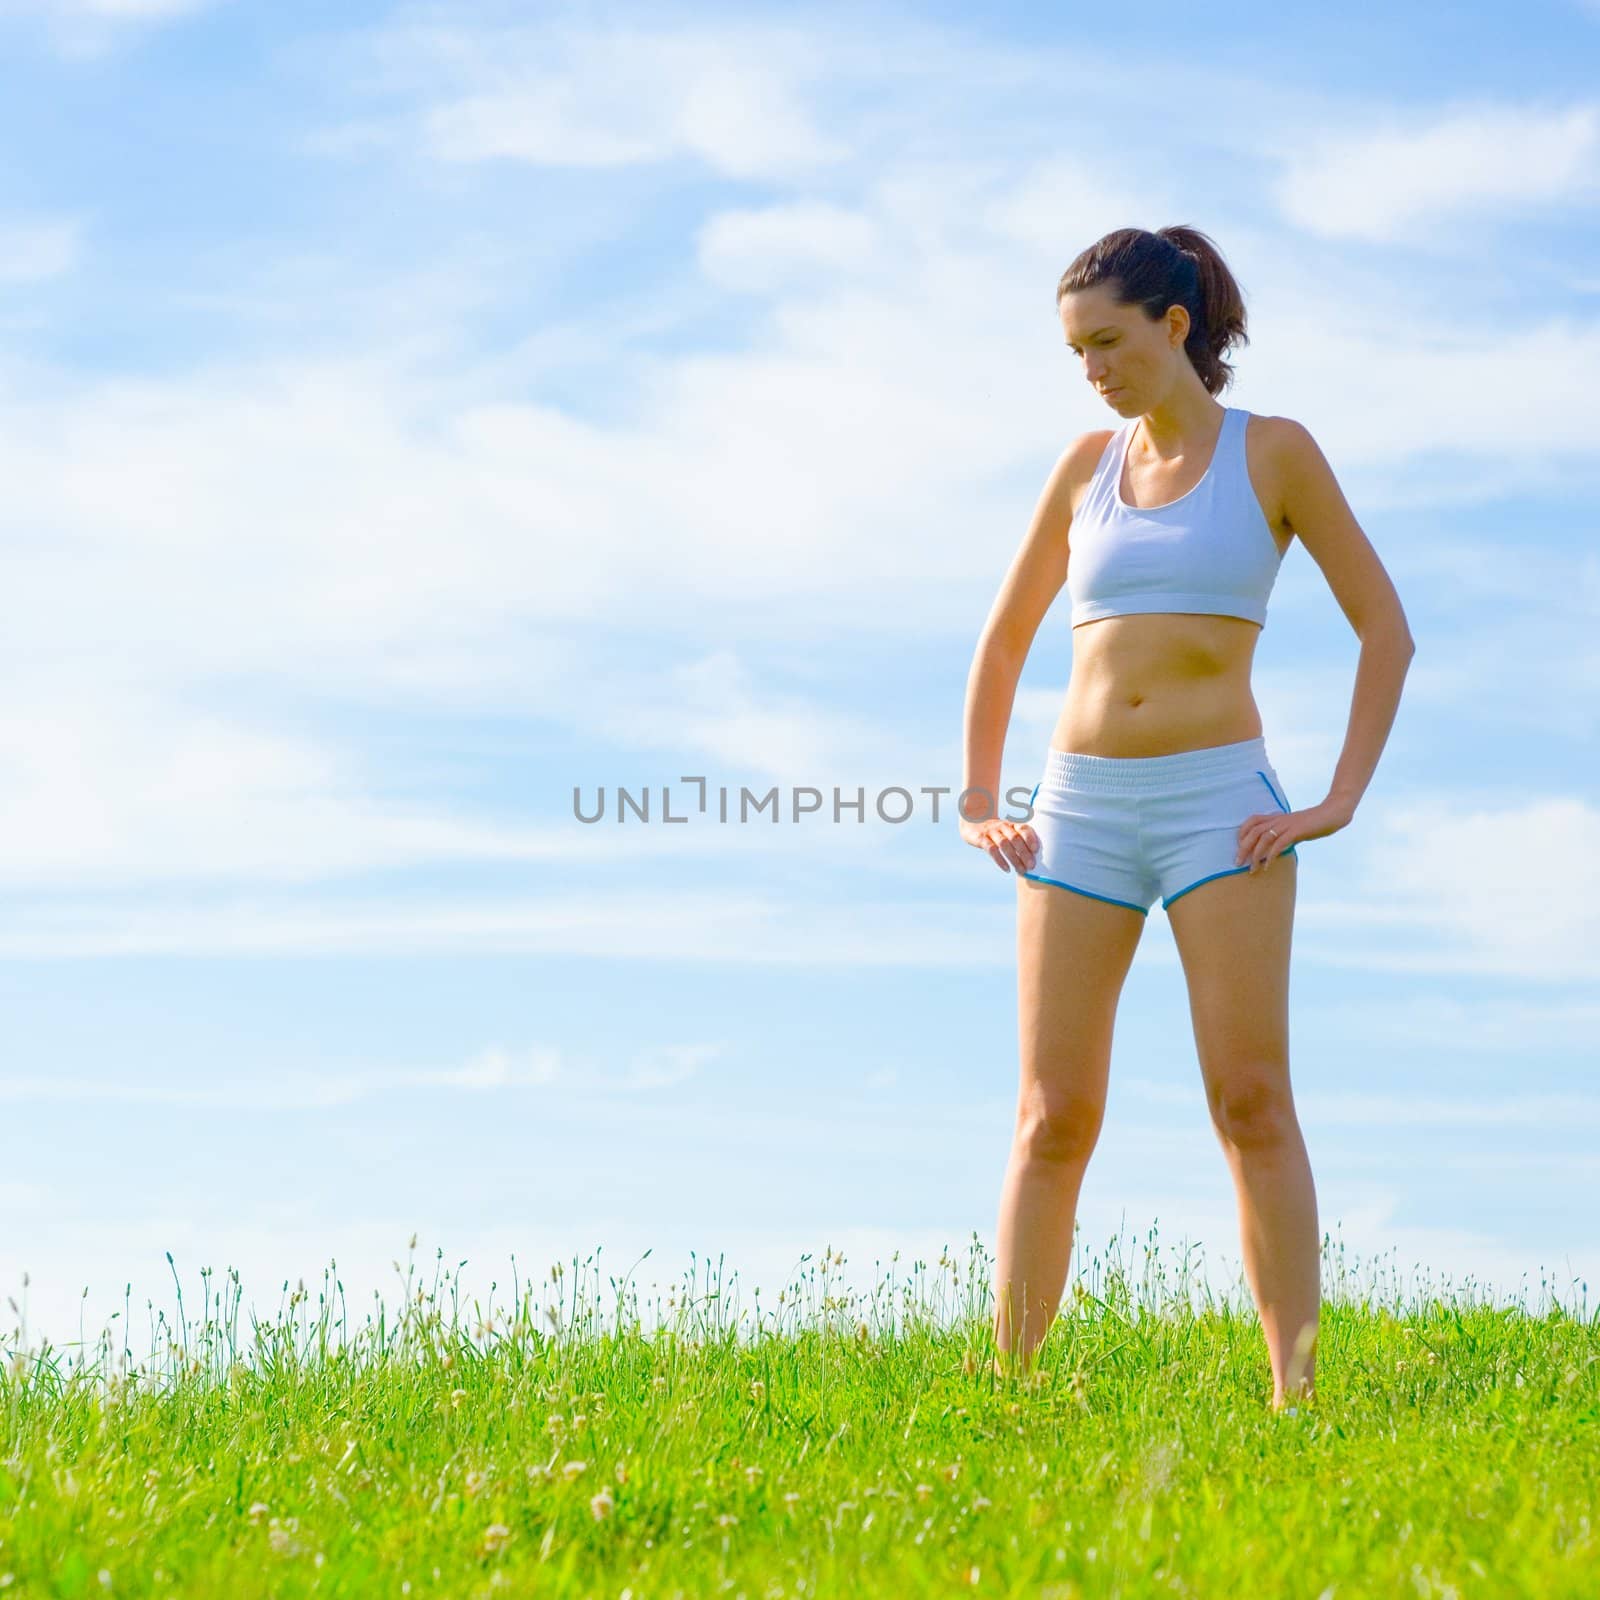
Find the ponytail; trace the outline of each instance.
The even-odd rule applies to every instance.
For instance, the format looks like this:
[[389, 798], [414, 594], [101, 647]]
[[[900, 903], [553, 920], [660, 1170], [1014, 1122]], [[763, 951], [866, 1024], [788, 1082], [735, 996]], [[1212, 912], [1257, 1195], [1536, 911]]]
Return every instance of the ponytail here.
[[1248, 344], [1245, 309], [1239, 285], [1212, 240], [1198, 229], [1178, 224], [1153, 231], [1131, 228], [1112, 231], [1080, 254], [1062, 276], [1056, 293], [1057, 306], [1065, 294], [1110, 283], [1119, 304], [1139, 304], [1151, 321], [1160, 319], [1172, 304], [1183, 305], [1191, 321], [1184, 348], [1208, 392], [1215, 396], [1231, 384], [1234, 370], [1223, 354], [1236, 344]]

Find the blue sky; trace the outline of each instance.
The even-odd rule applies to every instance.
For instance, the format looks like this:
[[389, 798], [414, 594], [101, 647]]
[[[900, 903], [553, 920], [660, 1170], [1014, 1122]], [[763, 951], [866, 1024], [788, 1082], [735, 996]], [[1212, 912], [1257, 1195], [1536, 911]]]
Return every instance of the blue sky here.
[[[960, 783], [962, 697], [977, 635], [1059, 450], [1108, 418], [1061, 345], [1052, 292], [1064, 265], [1109, 228], [1190, 222], [1216, 239], [1246, 290], [1251, 336], [1226, 403], [1300, 419], [1316, 436], [1400, 591], [1419, 647], [1388, 749], [1350, 829], [1302, 846], [1291, 996], [1293, 1076], [1326, 1230], [1400, 1282], [1431, 1272], [1515, 1298], [1600, 1278], [1600, 799], [1600, 477], [1592, 398], [1600, 357], [1600, 7], [1343, 9], [1339, 35], [1259, 5], [1197, 30], [1192, 7], [1147, 6], [1138, 30], [1032, 6], [883, 8], [353, 7], [158, 0], [0, 0], [0, 536], [4, 536], [0, 987], [0, 1288], [58, 1341], [123, 1306], [173, 1308], [167, 1250], [195, 1299], [201, 1266], [234, 1267], [262, 1310], [335, 1259], [351, 1300], [388, 1288], [412, 1233], [479, 1294], [579, 1256], [648, 1293], [718, 1255], [769, 1306], [807, 1252], [842, 1251], [853, 1287], [992, 1239], [1016, 1086], [1014, 881], [921, 809], [909, 823], [578, 824], [572, 788], [725, 786], [877, 790]], [[1115, 1234], [1200, 1246], [1218, 1287], [1238, 1271], [1233, 1189], [1206, 1114], [1176, 946], [1158, 905], [1120, 1003], [1106, 1125], [1083, 1190], [1078, 1271]], [[1324, 794], [1343, 740], [1358, 642], [1299, 544], [1282, 566], [1254, 675], [1270, 755], [1295, 806]], [[1035, 783], [1072, 663], [1065, 593], [1032, 648], [1005, 748], [1006, 783]]]

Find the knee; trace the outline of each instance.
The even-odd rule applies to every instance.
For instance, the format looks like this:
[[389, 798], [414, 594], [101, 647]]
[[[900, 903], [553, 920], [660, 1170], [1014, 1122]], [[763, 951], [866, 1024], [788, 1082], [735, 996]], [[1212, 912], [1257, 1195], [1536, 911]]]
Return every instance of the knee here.
[[1271, 1075], [1247, 1072], [1235, 1073], [1212, 1093], [1210, 1105], [1212, 1118], [1218, 1134], [1227, 1143], [1241, 1149], [1272, 1149], [1291, 1141], [1298, 1133], [1297, 1118], [1285, 1074], [1280, 1071]]
[[1097, 1142], [1104, 1116], [1104, 1104], [1097, 1099], [1085, 1096], [1053, 1096], [1025, 1102], [1019, 1110], [1015, 1140], [1027, 1159], [1048, 1162], [1082, 1163], [1088, 1160]]

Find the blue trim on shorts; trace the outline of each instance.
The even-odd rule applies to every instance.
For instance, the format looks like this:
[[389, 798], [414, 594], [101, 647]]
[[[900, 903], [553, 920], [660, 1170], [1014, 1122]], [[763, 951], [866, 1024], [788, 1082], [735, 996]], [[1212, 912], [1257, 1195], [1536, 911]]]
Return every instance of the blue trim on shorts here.
[[[1206, 883], [1222, 877], [1248, 872], [1251, 870], [1248, 863], [1243, 866], [1212, 874], [1195, 882], [1162, 902], [1165, 910], [1178, 899], [1192, 890]], [[1296, 855], [1296, 846], [1290, 846], [1280, 853], [1279, 858]]]
[[[1205, 877], [1188, 886], [1163, 902], [1163, 909], [1167, 909], [1179, 898], [1206, 883], [1222, 877], [1248, 872], [1252, 869], [1248, 863], [1243, 866], [1225, 870]], [[1257, 774], [1262, 780], [1279, 809], [1285, 812], [1292, 810], [1279, 796], [1264, 772], [1258, 769]], [[1295, 856], [1297, 850], [1292, 844], [1280, 853], [1280, 857]]]
[[1148, 917], [1148, 908], [1106, 896], [1057, 880], [1032, 873], [1022, 873], [1018, 875], [1028, 880], [1057, 886], [1096, 900], [1135, 910]]
[[[1258, 776], [1262, 777], [1274, 799], [1282, 811], [1287, 813], [1292, 809], [1280, 799], [1266, 775], [1258, 770]], [[1293, 856], [1297, 854], [1296, 846], [1292, 845], [1280, 852], [1280, 857]]]
[[1179, 898], [1205, 883], [1223, 877], [1251, 871], [1249, 864], [1243, 866], [1225, 870], [1205, 877], [1188, 886], [1169, 898], [1163, 900], [1163, 909], [1167, 909]]
[[1258, 769], [1257, 774], [1267, 786], [1274, 801], [1282, 811], [1288, 812], [1291, 808], [1281, 800], [1264, 773]]

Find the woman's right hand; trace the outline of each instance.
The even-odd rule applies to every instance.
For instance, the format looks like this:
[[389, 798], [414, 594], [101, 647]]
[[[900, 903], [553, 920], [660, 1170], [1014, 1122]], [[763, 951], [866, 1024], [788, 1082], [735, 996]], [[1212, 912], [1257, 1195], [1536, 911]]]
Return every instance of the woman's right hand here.
[[992, 817], [979, 821], [957, 820], [961, 838], [974, 847], [987, 851], [1002, 871], [1031, 872], [1039, 859], [1041, 848], [1037, 832], [1026, 824], [998, 817]]

